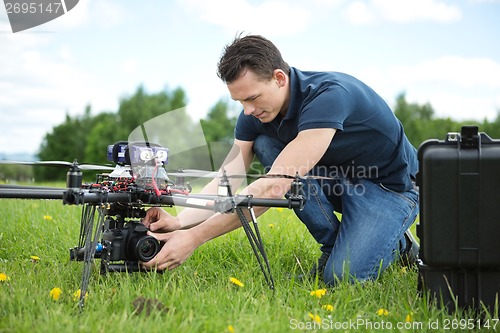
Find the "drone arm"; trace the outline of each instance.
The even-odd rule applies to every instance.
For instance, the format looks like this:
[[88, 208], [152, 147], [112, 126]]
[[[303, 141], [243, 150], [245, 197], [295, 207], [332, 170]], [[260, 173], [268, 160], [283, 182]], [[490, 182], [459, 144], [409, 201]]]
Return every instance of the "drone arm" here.
[[[260, 216], [271, 207], [277, 207], [287, 205], [287, 201], [282, 199], [283, 195], [287, 192], [290, 187], [290, 179], [274, 179], [264, 178], [256, 181], [249, 185], [242, 193], [248, 196], [237, 205], [240, 207], [248, 207], [253, 206], [255, 217]], [[202, 244], [209, 240], [234, 230], [242, 226], [239, 216], [234, 212], [230, 213], [217, 213], [202, 223], [190, 229], [195, 233], [195, 237]], [[249, 210], [241, 210], [248, 220], [252, 220]], [[278, 195], [272, 191], [280, 191]], [[259, 198], [252, 199], [255, 195]], [[276, 185], [280, 189], [276, 190]]]
[[[188, 229], [192, 227], [201, 223], [209, 218], [214, 214], [214, 210], [200, 209], [190, 209], [188, 208], [183, 210], [177, 215], [180, 225], [180, 229]], [[214, 179], [203, 188], [200, 194], [212, 194], [217, 193], [217, 179]], [[199, 208], [201, 207], [196, 207], [192, 206], [192, 208]], [[193, 200], [190, 201], [193, 202]]]

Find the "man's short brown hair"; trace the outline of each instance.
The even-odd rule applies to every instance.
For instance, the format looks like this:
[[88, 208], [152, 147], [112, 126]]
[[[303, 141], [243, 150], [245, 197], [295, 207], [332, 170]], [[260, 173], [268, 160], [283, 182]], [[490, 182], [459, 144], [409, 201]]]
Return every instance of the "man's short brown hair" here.
[[289, 65], [284, 61], [278, 48], [269, 40], [259, 35], [249, 35], [242, 37], [241, 34], [236, 37], [232, 43], [226, 46], [218, 64], [217, 74], [222, 81], [226, 83], [231, 83], [239, 77], [244, 69], [248, 69], [255, 73], [261, 80], [271, 80], [275, 69], [281, 69], [288, 74], [290, 69]]

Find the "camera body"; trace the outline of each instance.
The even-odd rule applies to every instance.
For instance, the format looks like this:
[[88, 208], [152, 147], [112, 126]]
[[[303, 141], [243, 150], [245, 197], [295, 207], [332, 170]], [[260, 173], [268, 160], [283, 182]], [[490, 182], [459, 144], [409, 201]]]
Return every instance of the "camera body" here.
[[102, 237], [104, 245], [109, 261], [121, 261], [146, 262], [152, 260], [161, 249], [164, 244], [160, 242], [155, 238], [147, 234], [148, 229], [144, 225], [137, 221], [129, 221], [121, 228], [108, 229], [104, 231]]

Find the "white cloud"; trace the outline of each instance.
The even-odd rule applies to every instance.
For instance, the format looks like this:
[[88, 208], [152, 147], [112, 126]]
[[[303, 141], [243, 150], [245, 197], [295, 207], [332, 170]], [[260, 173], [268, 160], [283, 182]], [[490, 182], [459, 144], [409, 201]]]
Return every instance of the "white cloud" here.
[[351, 23], [356, 24], [367, 24], [376, 21], [388, 21], [398, 23], [408, 23], [420, 21], [431, 21], [443, 23], [453, 22], [461, 19], [462, 14], [459, 6], [446, 4], [444, 1], [434, 0], [370, 0], [366, 1], [358, 1], [349, 5], [346, 10], [347, 16]]
[[216, 0], [212, 1], [196, 0], [185, 0], [178, 3], [190, 13], [196, 13], [203, 20], [214, 25], [221, 27], [232, 34], [238, 31], [245, 31], [273, 36], [291, 35], [304, 30], [309, 23], [311, 14], [309, 10], [301, 4], [289, 3], [279, 0], [265, 1], [259, 4], [252, 4], [247, 0]]
[[[89, 103], [88, 97], [101, 101], [116, 100], [116, 94], [110, 94], [110, 89], [106, 92], [94, 83], [100, 81], [72, 64], [71, 50], [64, 46], [57, 48], [52, 52], [43, 52], [45, 45], [50, 43], [53, 34], [0, 34], [0, 43], [4, 48], [0, 55], [0, 62], [2, 66], [0, 73], [0, 86], [2, 90], [2, 96], [0, 100], [0, 116], [2, 120], [0, 124], [0, 151], [16, 150], [33, 152], [38, 149], [42, 133], [48, 132], [54, 124], [62, 122], [66, 112], [72, 114], [81, 113], [85, 105]], [[25, 137], [30, 138], [16, 143], [16, 147], [10, 142], [10, 137], [15, 137], [20, 131], [25, 131]]]
[[373, 22], [375, 16], [373, 12], [367, 5], [367, 4], [361, 1], [357, 1], [352, 3], [347, 7], [346, 14], [349, 20], [352, 24], [359, 25], [367, 24]]
[[57, 32], [70, 29], [74, 29], [81, 26], [88, 24], [91, 18], [90, 7], [92, 0], [82, 0], [72, 9], [61, 16], [45, 24], [35, 28], [29, 31], [41, 31], [48, 30], [52, 31]]
[[494, 88], [500, 90], [500, 63], [488, 58], [468, 58], [456, 56], [445, 56], [435, 59], [426, 61], [413, 66], [395, 66], [391, 68], [391, 76], [398, 79], [401, 84], [409, 85], [417, 83], [428, 82], [439, 82], [463, 88], [470, 88], [476, 86], [482, 86], [486, 88]]
[[434, 109], [437, 117], [449, 117], [460, 120], [467, 119], [481, 120], [485, 118], [493, 120], [500, 109], [500, 63], [488, 58], [470, 58], [455, 56], [445, 56], [439, 58], [423, 61], [419, 63], [402, 66], [391, 66], [387, 68], [373, 67], [358, 70], [355, 74], [369, 84], [387, 100], [389, 104], [393, 103], [396, 96], [405, 91], [407, 101], [421, 104], [430, 103]]
[[90, 25], [102, 29], [106, 29], [118, 26], [122, 23], [126, 22], [129, 17], [126, 5], [120, 2], [109, 0], [81, 0], [75, 7], [63, 15], [33, 30], [48, 30], [56, 32], [60, 32], [66, 30], [72, 30], [84, 26], [88, 26]]
[[119, 69], [122, 74], [129, 75], [137, 73], [139, 66], [138, 60], [133, 58], [130, 58], [126, 59], [120, 64]]
[[[0, 44], [2, 48], [0, 59], [2, 66], [0, 73], [0, 88], [2, 92], [0, 99], [0, 150], [4, 152], [15, 151], [35, 152], [39, 147], [43, 134], [49, 132], [54, 125], [63, 121], [66, 113], [73, 115], [82, 113], [86, 105], [91, 104], [94, 110], [115, 109], [123, 87], [108, 86], [104, 89], [102, 79], [85, 71], [76, 61], [71, 48], [58, 40], [60, 33], [69, 30], [76, 30], [83, 26], [90, 25], [94, 27], [105, 28], [118, 24], [127, 18], [126, 11], [114, 2], [100, 0], [96, 1], [86, 0], [80, 2], [70, 11], [54, 20], [25, 32], [0, 34]], [[129, 59], [122, 64], [120, 69], [127, 73], [136, 72], [138, 65], [134, 59]], [[11, 31], [7, 16], [0, 16], [0, 31]], [[11, 138], [25, 137], [13, 143]], [[51, 30], [55, 33], [38, 33]]]
[[477, 3], [500, 3], [500, 0], [469, 0], [467, 1], [474, 4]]

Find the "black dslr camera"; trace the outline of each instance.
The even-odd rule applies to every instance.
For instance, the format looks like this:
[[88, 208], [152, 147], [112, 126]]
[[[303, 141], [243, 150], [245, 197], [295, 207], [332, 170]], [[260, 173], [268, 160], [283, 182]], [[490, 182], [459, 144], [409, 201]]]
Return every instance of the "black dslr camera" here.
[[146, 262], [154, 258], [161, 249], [164, 243], [160, 242], [155, 238], [147, 234], [148, 229], [144, 225], [137, 221], [130, 221], [121, 228], [109, 229], [104, 231], [102, 236], [104, 249], [106, 250], [108, 256], [107, 260], [112, 261], [131, 261], [135, 262], [139, 261]]

